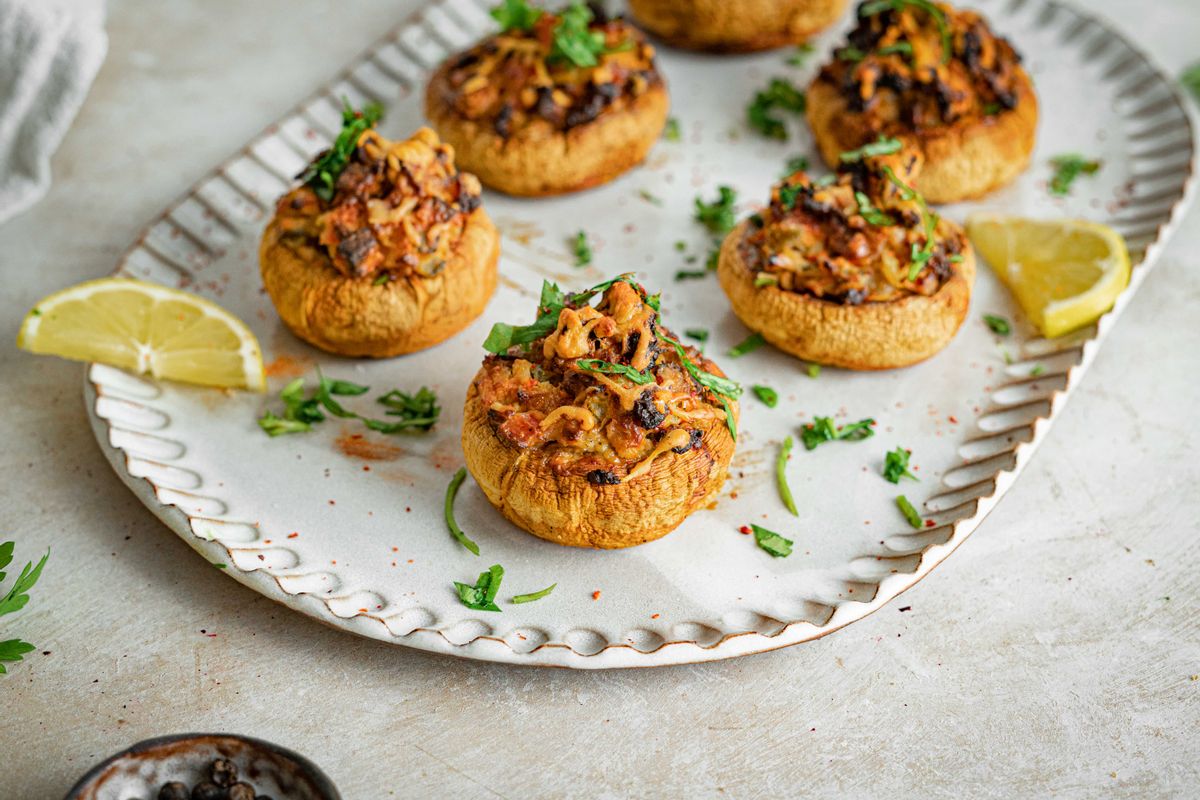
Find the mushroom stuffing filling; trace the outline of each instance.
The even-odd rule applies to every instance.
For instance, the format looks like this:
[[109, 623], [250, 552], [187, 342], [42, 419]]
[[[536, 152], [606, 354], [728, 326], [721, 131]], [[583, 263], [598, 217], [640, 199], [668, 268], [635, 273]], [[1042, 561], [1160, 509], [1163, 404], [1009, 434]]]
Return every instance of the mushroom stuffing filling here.
[[594, 121], [603, 114], [620, 110], [662, 81], [654, 62], [655, 51], [640, 32], [619, 18], [611, 19], [578, 1], [557, 13], [528, 8], [517, 18], [501, 20], [504, 30], [455, 58], [448, 70], [444, 101], [464, 118], [489, 125], [504, 139], [538, 119], [543, 120], [557, 130], [566, 130]]
[[750, 220], [739, 246], [742, 258], [755, 274], [755, 283], [847, 305], [895, 301], [911, 295], [933, 296], [953, 275], [967, 245], [962, 232], [933, 213], [907, 181], [919, 168], [919, 157], [910, 151], [900, 151], [898, 141], [892, 139], [896, 152], [875, 156], [842, 155], [854, 159], [842, 165], [833, 181], [814, 181], [803, 171], [796, 172], [773, 188], [769, 206]]
[[996, 36], [979, 14], [924, 0], [868, 0], [858, 6], [858, 24], [848, 35], [848, 44], [835, 52], [835, 59], [821, 70], [820, 79], [839, 88], [853, 112], [863, 112], [868, 127], [876, 133], [919, 132], [973, 118], [987, 117], [1015, 107], [1019, 99], [1021, 57], [1006, 39]]
[[349, 278], [374, 277], [378, 282], [407, 277], [430, 277], [441, 271], [460, 243], [472, 212], [480, 205], [480, 184], [472, 174], [458, 172], [453, 162], [453, 149], [440, 141], [434, 132], [423, 127], [409, 140], [389, 141], [370, 128], [359, 135], [341, 172], [335, 177], [329, 199], [323, 198], [318, 188], [307, 184], [288, 193], [279, 201], [276, 214], [285, 242], [323, 249], [334, 269]]
[[[623, 277], [589, 291], [561, 297], [561, 302], [545, 302], [558, 289], [547, 283], [538, 322], [545, 320], [543, 335], [488, 357], [474, 383], [496, 435], [515, 447], [541, 453], [557, 475], [584, 475], [592, 484], [616, 484], [644, 474], [654, 460], [670, 451], [679, 454], [706, 448], [705, 433], [716, 419], [733, 425], [728, 399], [741, 391], [694, 348], [682, 344], [660, 326], [657, 296], [648, 296], [642, 287]], [[587, 303], [600, 290], [604, 293], [595, 307]]]

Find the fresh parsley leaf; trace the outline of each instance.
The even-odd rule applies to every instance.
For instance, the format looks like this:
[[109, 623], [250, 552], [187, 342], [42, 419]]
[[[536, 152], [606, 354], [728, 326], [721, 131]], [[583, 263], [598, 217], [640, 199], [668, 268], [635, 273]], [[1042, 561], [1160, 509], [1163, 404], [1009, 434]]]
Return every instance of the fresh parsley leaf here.
[[[0, 616], [16, 612], [25, 606], [29, 600], [28, 591], [36, 584], [49, 557], [49, 549], [45, 554], [35, 566], [30, 561], [26, 564], [8, 592], [0, 598]], [[9, 543], [8, 551], [11, 555], [14, 545]]]
[[3, 570], [12, 562], [15, 543], [11, 541], [0, 543], [0, 583], [6, 578], [6, 574]]
[[995, 102], [988, 102], [983, 104], [982, 109], [982, 113], [986, 116], [994, 116], [1000, 113], [1003, 109], [999, 103]]
[[1197, 102], [1200, 102], [1200, 61], [1186, 68], [1180, 76], [1180, 82], [1192, 95]]
[[376, 286], [385, 285], [391, 281], [391, 277], [390, 273], [385, 272], [378, 276], [373, 280], [372, 285]]
[[441, 410], [434, 392], [423, 385], [415, 394], [409, 394], [397, 389], [392, 390], [375, 400], [389, 410], [384, 413], [389, 416], [400, 417], [400, 421], [387, 420], [383, 421], [360, 418], [371, 429], [386, 433], [392, 433], [414, 428], [424, 431], [430, 430], [439, 418]]
[[836, 428], [831, 417], [815, 417], [813, 422], [801, 427], [801, 439], [806, 449], [810, 451], [823, 443], [836, 440], [853, 441], [859, 441], [875, 435], [872, 427], [874, 420], [869, 418], [842, 426]]
[[754, 524], [749, 525], [754, 533], [756, 544], [763, 550], [774, 557], [786, 557], [791, 554], [794, 542], [777, 533]]
[[934, 234], [940, 219], [938, 215], [930, 210], [927, 203], [922, 195], [909, 185], [900, 179], [889, 166], [884, 166], [882, 171], [889, 181], [898, 188], [902, 199], [915, 201], [921, 210], [922, 221], [925, 235], [925, 240], [922, 246], [918, 247], [916, 243], [912, 243], [908, 276], [908, 280], [912, 281], [916, 279], [933, 254], [935, 243]]
[[639, 371], [630, 366], [618, 364], [598, 359], [577, 359], [574, 363], [581, 369], [588, 372], [622, 375], [638, 385], [644, 385], [654, 381], [654, 377], [645, 372]]
[[786, 465], [794, 445], [794, 439], [788, 435], [781, 445], [776, 461], [776, 479], [778, 491], [783, 504], [793, 516], [799, 516], [797, 508], [786, 477]]
[[273, 438], [277, 436], [311, 431], [311, 424], [299, 420], [287, 419], [276, 415], [267, 409], [257, 422], [261, 429]]
[[340, 403], [333, 399], [333, 387], [334, 381], [325, 377], [318, 367], [318, 385], [316, 398], [323, 408], [334, 416], [340, 418], [354, 418], [359, 415], [345, 409]]
[[639, 197], [655, 206], [662, 207], [664, 204], [663, 200], [646, 189], [641, 189], [639, 192]]
[[332, 200], [336, 186], [336, 181], [348, 163], [357, 145], [358, 140], [364, 132], [373, 127], [383, 117], [383, 109], [378, 103], [372, 103], [357, 112], [350, 105], [348, 99], [343, 98], [343, 128], [329, 149], [323, 152], [306, 167], [297, 177], [303, 184], [312, 186], [319, 198], [326, 201]]
[[543, 14], [541, 10], [530, 6], [525, 0], [505, 0], [502, 4], [495, 7], [490, 11], [490, 15], [500, 24], [501, 32], [515, 30], [530, 31]]
[[706, 258], [705, 267], [707, 271], [715, 271], [719, 268], [720, 250], [720, 242], [714, 242], [714, 246], [710, 250]]
[[847, 45], [834, 52], [834, 56], [838, 60], [854, 63], [862, 61], [866, 57], [866, 53], [854, 46]]
[[514, 604], [519, 604], [531, 602], [538, 600], [547, 596], [555, 589], [557, 584], [555, 583], [541, 590], [526, 594], [516, 595], [511, 598], [510, 602]]
[[911, 452], [901, 447], [898, 447], [886, 454], [884, 467], [882, 473], [884, 478], [890, 482], [898, 484], [901, 478], [905, 477], [915, 480], [920, 480], [908, 470]]
[[595, 67], [598, 63], [598, 56], [606, 51], [604, 34], [599, 31], [591, 31], [589, 26], [593, 18], [593, 13], [589, 7], [579, 0], [574, 0], [571, 4], [559, 12], [559, 20], [552, 34], [553, 43], [550, 58], [566, 59], [578, 67]]
[[575, 266], [580, 267], [585, 266], [591, 263], [593, 258], [593, 253], [588, 240], [587, 233], [581, 229], [574, 238], [573, 243], [573, 251], [575, 258]]
[[12, 640], [0, 641], [0, 674], [8, 674], [3, 662], [18, 662], [22, 660], [24, 655], [34, 650], [35, 646], [19, 639], [10, 639]]
[[814, 51], [814, 46], [806, 42], [798, 45], [793, 53], [785, 61], [789, 66], [802, 67], [806, 62], [808, 58]]
[[786, 171], [782, 177], [786, 178], [797, 172], [806, 172], [810, 167], [810, 161], [805, 155], [797, 155], [788, 159], [786, 163]]
[[342, 396], [355, 396], [363, 394], [369, 391], [369, 387], [342, 380], [334, 379], [328, 379], [328, 390], [330, 394]]
[[1042, 363], [1038, 363], [1033, 366], [1028, 374], [1032, 377], [1037, 377], [1045, 373], [1045, 367]]
[[672, 346], [676, 351], [684, 368], [694, 380], [704, 388], [717, 395], [724, 409], [727, 426], [734, 440], [737, 440], [737, 426], [729, 400], [738, 398], [743, 390], [739, 384], [727, 378], [721, 377], [700, 369], [688, 356], [682, 344], [664, 333], [659, 332], [662, 339]]
[[707, 342], [711, 333], [706, 329], [684, 329], [684, 335], [700, 343], [702, 348]]
[[670, 142], [680, 142], [682, 138], [680, 124], [677, 118], [671, 117], [666, 122], [663, 133], [663, 138]]
[[869, 198], [863, 192], [855, 191], [854, 195], [858, 205], [859, 214], [864, 220], [870, 224], [878, 226], [888, 226], [894, 224], [893, 218], [889, 215], [873, 206]]
[[900, 495], [895, 498], [895, 503], [905, 518], [914, 529], [921, 529], [923, 525], [922, 517], [904, 495]]
[[674, 249], [678, 252], [682, 253], [686, 250], [687, 246], [686, 241], [679, 240], [674, 243]]
[[942, 63], [947, 63], [951, 58], [953, 51], [952, 33], [945, 14], [937, 5], [929, 0], [873, 0], [859, 6], [858, 17], [863, 18], [877, 14], [887, 10], [900, 11], [907, 7], [923, 10], [933, 19], [939, 31], [942, 45]]
[[737, 191], [728, 186], [721, 185], [718, 189], [719, 194], [717, 199], [707, 203], [700, 197], [695, 197], [695, 219], [704, 225], [711, 232], [715, 234], [725, 234], [732, 230], [736, 225], [735, 210]]
[[820, 374], [821, 368], [819, 364], [811, 363], [806, 367], [806, 373], [809, 378], [816, 379]]
[[1049, 185], [1050, 193], [1056, 196], [1068, 196], [1072, 185], [1080, 175], [1093, 175], [1102, 167], [1102, 161], [1089, 159], [1077, 154], [1066, 154], [1051, 158], [1051, 165], [1056, 169]]
[[460, 487], [467, 474], [465, 467], [459, 469], [452, 478], [447, 488], [444, 503], [444, 518], [453, 537], [468, 550], [478, 557], [480, 553], [478, 545], [467, 536], [458, 525], [455, 519], [453, 508], [455, 498]]
[[913, 52], [911, 44], [906, 41], [901, 41], [881, 47], [877, 52], [880, 55], [898, 54], [911, 56]]
[[988, 328], [994, 333], [1000, 336], [1008, 336], [1011, 332], [1011, 324], [1007, 319], [1001, 316], [989, 314], [984, 314], [983, 319]]
[[897, 138], [880, 135], [876, 140], [857, 149], [843, 152], [839, 156], [840, 163], [855, 163], [869, 157], [898, 153], [902, 148], [902, 142]]
[[740, 357], [762, 346], [766, 341], [762, 334], [757, 332], [752, 334], [728, 351], [729, 357], [734, 358]]
[[677, 281], [693, 279], [699, 279], [707, 277], [710, 272], [707, 270], [677, 270], [673, 278]]
[[772, 274], [760, 272], [755, 276], [754, 283], [755, 288], [761, 288], [767, 286], [773, 286], [778, 284], [778, 277]]
[[483, 344], [484, 350], [501, 355], [514, 345], [526, 345], [553, 332], [566, 302], [565, 295], [557, 285], [549, 281], [544, 281], [536, 320], [532, 324], [524, 326], [515, 326], [504, 323], [495, 323]]
[[778, 393], [773, 388], [763, 385], [752, 385], [751, 389], [758, 399], [770, 408], [775, 408], [778, 403]]
[[474, 586], [469, 585], [459, 582], [453, 582], [460, 600], [466, 607], [476, 610], [498, 612], [502, 611], [494, 601], [499, 590], [504, 573], [504, 569], [497, 564], [491, 566], [488, 570], [480, 574]]
[[769, 138], [781, 140], [788, 140], [788, 134], [785, 122], [775, 113], [776, 109], [800, 114], [804, 112], [806, 107], [806, 94], [784, 78], [773, 78], [766, 89], [756, 93], [754, 98], [747, 108], [747, 121], [750, 127]]

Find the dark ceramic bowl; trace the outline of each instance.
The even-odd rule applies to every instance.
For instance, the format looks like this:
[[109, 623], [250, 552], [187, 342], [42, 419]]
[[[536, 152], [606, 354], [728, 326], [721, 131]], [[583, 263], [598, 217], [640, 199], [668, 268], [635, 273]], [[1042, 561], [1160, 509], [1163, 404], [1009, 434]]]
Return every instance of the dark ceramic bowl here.
[[68, 793], [65, 800], [155, 800], [162, 783], [179, 780], [190, 788], [208, 777], [208, 769], [216, 758], [227, 758], [236, 766], [239, 779], [253, 785], [257, 793], [278, 800], [341, 800], [341, 796], [329, 778], [313, 763], [299, 754], [262, 740], [229, 734], [181, 734], [142, 741], [110, 757], [90, 770]]

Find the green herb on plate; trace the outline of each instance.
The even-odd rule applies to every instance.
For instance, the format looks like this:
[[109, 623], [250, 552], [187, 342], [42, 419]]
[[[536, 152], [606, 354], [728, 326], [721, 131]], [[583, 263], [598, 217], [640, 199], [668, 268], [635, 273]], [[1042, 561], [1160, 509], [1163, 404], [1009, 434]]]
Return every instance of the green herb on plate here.
[[900, 495], [895, 498], [895, 503], [910, 525], [915, 529], [920, 529], [924, 526], [921, 516], [904, 495]]
[[795, 502], [786, 477], [786, 466], [795, 442], [792, 437], [788, 436], [781, 445], [776, 461], [776, 479], [778, 491], [783, 504], [793, 516], [799, 516]]
[[752, 385], [751, 389], [758, 399], [770, 408], [775, 408], [778, 403], [778, 393], [773, 388], [762, 385]]
[[463, 605], [474, 610], [497, 612], [502, 610], [495, 604], [495, 598], [499, 590], [505, 570], [498, 564], [492, 566], [486, 571], [481, 573], [474, 586], [458, 582], [454, 582], [459, 598]]
[[790, 56], [785, 61], [789, 66], [798, 67], [802, 67], [814, 51], [814, 48], [812, 44], [806, 42], [798, 45]]
[[777, 533], [754, 524], [749, 525], [754, 533], [756, 544], [764, 551], [774, 557], [786, 557], [791, 554], [794, 542]]
[[638, 385], [644, 385], [654, 381], [653, 376], [648, 373], [637, 370], [631, 366], [614, 363], [598, 359], [578, 359], [573, 363], [582, 370], [589, 372], [622, 375]]
[[1008, 336], [1012, 330], [1010, 322], [1005, 318], [1001, 316], [989, 314], [984, 314], [983, 319], [988, 328], [994, 333], [1000, 336]]
[[554, 60], [567, 60], [576, 66], [586, 68], [596, 66], [599, 62], [597, 57], [605, 52], [605, 38], [603, 33], [589, 28], [594, 16], [592, 10], [580, 0], [574, 0], [570, 5], [558, 12], [559, 19], [552, 33], [552, 46], [550, 58]]
[[639, 191], [639, 197], [649, 203], [656, 206], [661, 207], [664, 205], [663, 200], [644, 188]]
[[[31, 561], [26, 564], [8, 591], [0, 599], [0, 616], [11, 614], [25, 607], [28, 603], [30, 598], [28, 593], [37, 582], [49, 557], [49, 549], [35, 566]], [[0, 674], [7, 674], [4, 663], [13, 663], [21, 661], [24, 655], [34, 650], [35, 646], [18, 638], [0, 641]], [[4, 570], [12, 561], [16, 543], [9, 541], [0, 544], [0, 585], [7, 578]]]
[[368, 104], [360, 111], [353, 110], [347, 98], [343, 98], [343, 127], [330, 148], [319, 155], [297, 176], [302, 184], [311, 186], [320, 199], [327, 201], [332, 200], [338, 178], [349, 162], [357, 146], [358, 140], [364, 132], [373, 127], [383, 117], [383, 108], [377, 103]]
[[1056, 196], [1069, 196], [1072, 184], [1081, 175], [1092, 175], [1098, 172], [1102, 165], [1101, 161], [1086, 158], [1078, 154], [1067, 154], [1053, 157], [1050, 162], [1055, 171], [1049, 185], [1050, 193]]
[[684, 329], [684, 335], [700, 343], [702, 349], [707, 342], [711, 333], [707, 329], [694, 328], [690, 329]]
[[801, 427], [801, 438], [806, 450], [811, 451], [823, 443], [837, 440], [848, 441], [860, 441], [874, 435], [874, 420], [870, 418], [865, 419], [839, 427], [835, 426], [831, 417], [815, 417], [813, 422]]
[[810, 363], [806, 369], [806, 373], [809, 378], [815, 379], [820, 375], [821, 369], [821, 365], [814, 363]]
[[766, 341], [762, 334], [757, 332], [752, 334], [738, 344], [731, 348], [728, 352], [729, 357], [734, 358], [738, 358], [764, 345]]
[[543, 12], [539, 9], [531, 6], [524, 0], [504, 0], [503, 3], [491, 9], [490, 14], [500, 25], [502, 33], [512, 30], [531, 31]]
[[556, 583], [541, 590], [532, 593], [516, 595], [511, 598], [510, 602], [514, 604], [519, 604], [531, 602], [541, 599], [551, 594], [556, 587]]
[[735, 206], [737, 198], [737, 191], [728, 186], [721, 185], [718, 189], [719, 194], [717, 199], [707, 203], [700, 197], [695, 197], [695, 219], [704, 225], [711, 232], [717, 234], [727, 233], [733, 229], [736, 223], [735, 214]]
[[477, 557], [480, 553], [478, 545], [468, 537], [455, 520], [453, 508], [455, 499], [459, 489], [468, 474], [465, 467], [459, 469], [452, 478], [447, 488], [444, 503], [444, 517], [452, 537]]
[[807, 172], [810, 167], [809, 159], [803, 155], [790, 157], [786, 162], [786, 171], [782, 177], [786, 178], [797, 172]]
[[760, 288], [768, 286], [774, 286], [778, 284], [778, 277], [772, 274], [760, 272], [755, 276], [754, 283], [755, 288]]
[[663, 137], [670, 142], [679, 142], [682, 138], [680, 124], [677, 118], [672, 117], [667, 120], [664, 128]]
[[593, 252], [590, 245], [586, 231], [579, 230], [573, 240], [573, 251], [575, 258], [575, 266], [580, 267], [585, 266], [591, 263], [593, 259]]
[[886, 454], [884, 466], [882, 474], [885, 479], [894, 484], [898, 484], [901, 478], [905, 477], [915, 480], [920, 480], [908, 470], [911, 452], [899, 446]]
[[784, 78], [773, 78], [766, 89], [758, 92], [747, 108], [747, 121], [750, 127], [769, 138], [780, 140], [787, 140], [788, 134], [785, 122], [775, 113], [776, 109], [800, 114], [804, 112], [806, 107], [806, 94]]

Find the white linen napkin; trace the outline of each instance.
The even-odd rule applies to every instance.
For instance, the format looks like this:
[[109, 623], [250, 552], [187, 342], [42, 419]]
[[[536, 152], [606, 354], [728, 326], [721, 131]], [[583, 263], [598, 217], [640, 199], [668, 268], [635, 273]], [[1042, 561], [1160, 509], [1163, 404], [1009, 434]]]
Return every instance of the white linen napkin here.
[[47, 192], [50, 184], [50, 159], [80, 107], [107, 51], [107, 38], [103, 29], [104, 11], [103, 0], [67, 2], [60, 0], [0, 0], [0, 195], [0, 223], [33, 205]]

